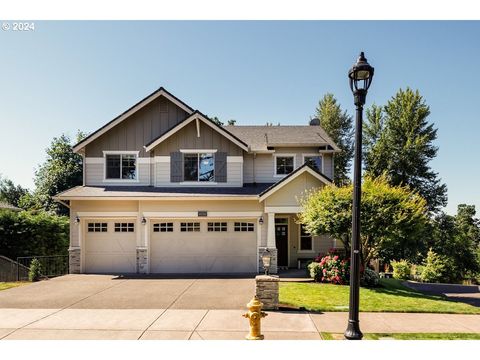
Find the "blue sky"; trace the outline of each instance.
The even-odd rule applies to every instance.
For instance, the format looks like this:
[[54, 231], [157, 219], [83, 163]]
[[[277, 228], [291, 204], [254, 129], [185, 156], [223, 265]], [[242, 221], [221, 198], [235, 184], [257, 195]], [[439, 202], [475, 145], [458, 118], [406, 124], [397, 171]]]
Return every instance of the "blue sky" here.
[[263, 124], [267, 122], [286, 124], [306, 124], [321, 96], [327, 92], [332, 92], [344, 108], [353, 115], [353, 102], [347, 79], [347, 72], [361, 50], [365, 51], [369, 61], [375, 68], [375, 76], [366, 104], [384, 104], [399, 88], [409, 86], [420, 91], [431, 108], [430, 120], [439, 128], [438, 137], [439, 155], [431, 164], [448, 186], [449, 204], [446, 211], [454, 213], [459, 203], [475, 204], [480, 210], [480, 169], [478, 165], [480, 122], [478, 105], [480, 101], [480, 22], [398, 22], [322, 21], [300, 22], [289, 21], [241, 22], [172, 21], [130, 22], [35, 22], [35, 32], [0, 31], [1, 54], [0, 59], [0, 174], [32, 189], [34, 168], [45, 159], [45, 149], [53, 137], [65, 133], [74, 135], [77, 130], [94, 131], [161, 85], [193, 107], [209, 115], [225, 119], [235, 118], [239, 124]]

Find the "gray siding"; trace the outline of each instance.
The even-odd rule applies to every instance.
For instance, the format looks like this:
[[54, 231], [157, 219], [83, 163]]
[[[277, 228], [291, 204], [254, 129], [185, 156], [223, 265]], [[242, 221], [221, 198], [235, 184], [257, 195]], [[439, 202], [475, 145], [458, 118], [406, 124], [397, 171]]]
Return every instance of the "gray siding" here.
[[86, 157], [101, 157], [104, 150], [115, 150], [140, 151], [139, 156], [149, 156], [145, 152], [143, 146], [159, 136], [173, 126], [185, 119], [188, 115], [186, 112], [162, 96], [161, 96], [140, 110], [86, 146]]
[[221, 152], [226, 152], [228, 156], [242, 156], [243, 150], [212, 128], [200, 121], [200, 137], [197, 136], [196, 122], [193, 121], [158, 145], [154, 150], [155, 156], [169, 156], [171, 152], [177, 151], [180, 149], [215, 149]]
[[137, 165], [138, 171], [138, 181], [111, 181], [113, 182], [104, 181], [104, 163], [88, 163], [88, 161], [85, 165], [86, 176], [85, 178], [87, 186], [98, 186], [121, 185], [150, 185], [150, 163], [140, 163]]
[[[254, 160], [253, 154], [244, 154], [244, 183], [250, 183], [254, 182], [261, 183], [275, 183], [283, 178], [274, 176], [274, 154], [257, 154]], [[303, 165], [303, 154], [318, 154], [318, 148], [275, 148], [275, 154], [295, 154], [295, 169]], [[324, 174], [330, 178], [333, 178], [333, 169], [332, 154], [322, 154], [324, 163], [323, 166]]]

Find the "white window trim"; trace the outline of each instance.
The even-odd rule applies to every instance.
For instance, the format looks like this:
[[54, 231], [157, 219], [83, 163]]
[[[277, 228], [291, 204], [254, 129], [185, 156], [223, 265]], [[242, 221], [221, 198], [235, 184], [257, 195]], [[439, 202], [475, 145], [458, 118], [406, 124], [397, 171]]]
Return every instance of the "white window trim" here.
[[290, 174], [277, 174], [277, 164], [276, 166], [277, 157], [293, 157], [293, 168], [292, 172], [295, 171], [296, 167], [296, 154], [292, 153], [277, 153], [273, 154], [273, 162], [274, 160], [273, 168], [274, 166], [273, 171], [274, 171], [273, 176], [274, 177], [282, 178], [287, 176]]
[[[139, 182], [139, 151], [103, 151], [104, 167], [103, 182], [106, 183], [134, 183]], [[107, 155], [135, 155], [136, 159], [135, 160], [135, 164], [136, 170], [135, 175], [135, 179], [112, 179], [106, 178], [107, 169], [107, 165], [106, 158]]]
[[323, 154], [315, 153], [303, 153], [302, 156], [302, 165], [305, 164], [305, 157], [321, 157], [322, 167], [320, 171], [321, 171], [323, 175], [324, 171], [324, 158]]
[[[180, 182], [181, 185], [204, 185], [202, 184], [216, 185], [217, 183], [215, 180], [216, 175], [215, 164], [215, 156], [214, 154], [218, 151], [216, 150], [186, 150], [180, 149], [180, 153], [181, 152], [185, 154], [197, 154], [197, 164], [198, 168], [197, 173], [197, 181], [188, 180], [188, 181], [183, 180], [185, 181]], [[199, 180], [200, 172], [199, 173], [200, 165], [200, 159], [198, 155], [203, 154], [207, 154], [212, 152], [213, 156], [214, 178], [213, 176], [214, 181], [201, 181]], [[185, 166], [185, 162], [183, 158], [183, 166]], [[183, 174], [183, 178], [185, 178], [185, 174]]]
[[216, 153], [217, 151], [217, 149], [180, 149], [179, 151], [182, 153]]
[[298, 248], [297, 253], [302, 254], [310, 253], [314, 253], [315, 252], [314, 247], [314, 237], [313, 235], [309, 235], [311, 236], [311, 250], [302, 250], [301, 247], [301, 224], [299, 224], [298, 229]]

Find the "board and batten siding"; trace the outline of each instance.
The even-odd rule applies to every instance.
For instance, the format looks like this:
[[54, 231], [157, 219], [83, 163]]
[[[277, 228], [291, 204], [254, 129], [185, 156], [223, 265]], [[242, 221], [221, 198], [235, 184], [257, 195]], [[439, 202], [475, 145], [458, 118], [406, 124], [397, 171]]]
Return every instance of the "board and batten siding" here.
[[[274, 154], [257, 154], [254, 160], [253, 154], [245, 154], [244, 159], [244, 183], [274, 183], [279, 181], [282, 177], [274, 176], [275, 168], [275, 154], [295, 154], [295, 169], [303, 165], [303, 154], [317, 154], [319, 149], [313, 148], [276, 148]], [[328, 178], [333, 178], [333, 155], [329, 153], [320, 154], [323, 158], [323, 172]]]
[[87, 145], [85, 149], [86, 157], [99, 157], [103, 156], [103, 151], [139, 151], [139, 156], [143, 157], [148, 156], [144, 149], [144, 145], [150, 142], [183, 120], [188, 117], [188, 113], [162, 96], [161, 96], [144, 107]]
[[172, 135], [156, 146], [153, 150], [155, 156], [166, 156], [181, 149], [214, 149], [220, 152], [226, 152], [228, 156], [242, 156], [243, 150], [235, 144], [212, 128], [201, 121], [199, 121], [200, 129], [200, 136], [198, 136], [196, 122], [193, 121]]
[[85, 158], [85, 185], [90, 186], [95, 186], [138, 185], [147, 186], [151, 185], [151, 169], [150, 158], [137, 158], [137, 181], [129, 180], [119, 180], [109, 181], [105, 179], [105, 158]]

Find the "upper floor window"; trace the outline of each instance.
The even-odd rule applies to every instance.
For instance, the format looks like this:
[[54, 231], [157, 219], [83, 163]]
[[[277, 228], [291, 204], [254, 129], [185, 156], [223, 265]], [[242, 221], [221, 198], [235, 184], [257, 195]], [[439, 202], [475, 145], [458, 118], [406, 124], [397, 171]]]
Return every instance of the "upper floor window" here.
[[320, 172], [322, 172], [322, 160], [323, 160], [321, 155], [315, 155], [317, 154], [313, 155], [303, 155], [304, 163], [306, 163], [310, 165], [312, 167], [316, 169]]
[[214, 182], [214, 153], [184, 153], [184, 181], [207, 182]]
[[295, 164], [295, 156], [293, 155], [276, 155], [275, 158], [275, 175], [287, 175], [294, 171]]
[[105, 154], [106, 162], [106, 172], [105, 177], [106, 179], [135, 180], [137, 177], [137, 156], [134, 154]]

